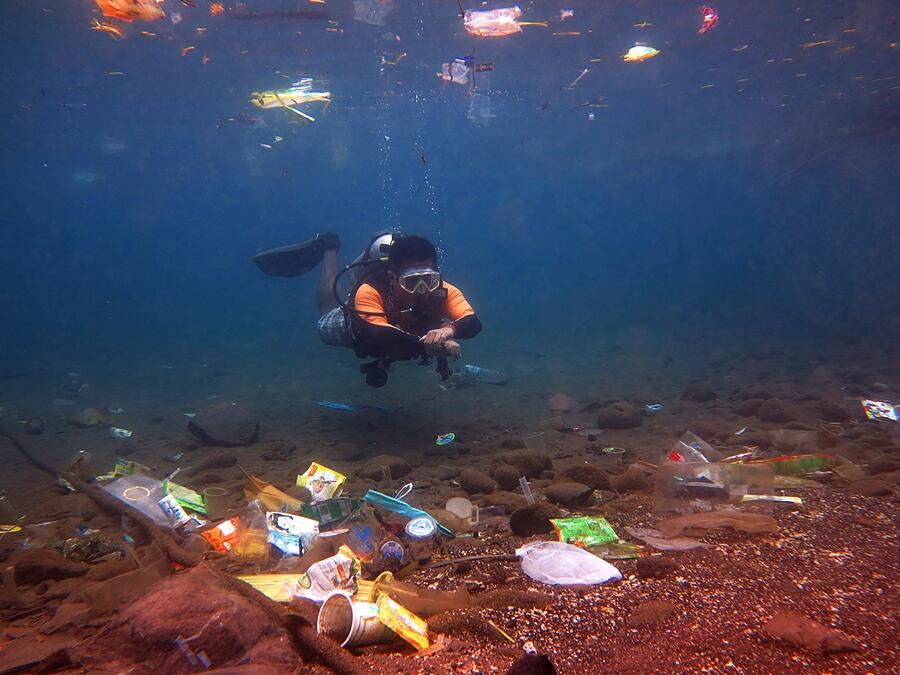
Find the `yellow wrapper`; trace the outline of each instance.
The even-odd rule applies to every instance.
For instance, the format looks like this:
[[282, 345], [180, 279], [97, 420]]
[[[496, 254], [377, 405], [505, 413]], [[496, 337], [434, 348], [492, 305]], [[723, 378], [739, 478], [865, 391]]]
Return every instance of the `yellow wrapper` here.
[[339, 496], [346, 480], [346, 476], [317, 463], [313, 462], [305, 473], [297, 476], [296, 484], [309, 490], [312, 496], [313, 501], [319, 502]]
[[420, 650], [428, 648], [430, 644], [427, 631], [427, 623], [422, 619], [408, 610], [385, 594], [378, 595], [377, 606], [377, 616], [380, 621], [413, 646]]
[[303, 502], [291, 496], [272, 485], [253, 475], [248, 475], [248, 483], [244, 490], [245, 498], [249, 501], [257, 500], [266, 507], [267, 511], [275, 511], [300, 512]]

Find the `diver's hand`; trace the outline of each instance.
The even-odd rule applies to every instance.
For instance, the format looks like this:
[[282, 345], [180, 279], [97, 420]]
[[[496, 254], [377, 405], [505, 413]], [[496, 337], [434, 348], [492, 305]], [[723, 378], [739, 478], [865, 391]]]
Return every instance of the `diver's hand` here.
[[[433, 356], [445, 356], [444, 349], [444, 345], [455, 336], [455, 328], [451, 325], [447, 325], [427, 332], [420, 340], [423, 344], [426, 353]], [[458, 351], [460, 345], [456, 345]]]

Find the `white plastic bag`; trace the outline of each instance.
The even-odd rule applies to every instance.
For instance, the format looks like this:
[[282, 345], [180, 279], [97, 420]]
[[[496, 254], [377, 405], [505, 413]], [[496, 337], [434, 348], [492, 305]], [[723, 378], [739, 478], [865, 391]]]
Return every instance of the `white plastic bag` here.
[[516, 555], [521, 558], [523, 571], [534, 580], [550, 585], [594, 585], [623, 579], [621, 573], [611, 564], [585, 550], [572, 545], [559, 542], [538, 542], [532, 544], [528, 544], [516, 550]]

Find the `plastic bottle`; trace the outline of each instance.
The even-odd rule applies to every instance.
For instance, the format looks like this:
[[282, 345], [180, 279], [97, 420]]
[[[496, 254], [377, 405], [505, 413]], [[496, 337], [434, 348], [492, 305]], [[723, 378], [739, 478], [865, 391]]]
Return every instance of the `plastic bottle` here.
[[505, 374], [499, 371], [468, 364], [464, 366], [465, 373], [478, 381], [486, 384], [503, 385], [507, 383], [507, 378]]
[[231, 552], [235, 559], [245, 562], [266, 562], [269, 557], [268, 533], [265, 512], [261, 507], [258, 501], [254, 500], [248, 506], [245, 512], [241, 514], [237, 532]]

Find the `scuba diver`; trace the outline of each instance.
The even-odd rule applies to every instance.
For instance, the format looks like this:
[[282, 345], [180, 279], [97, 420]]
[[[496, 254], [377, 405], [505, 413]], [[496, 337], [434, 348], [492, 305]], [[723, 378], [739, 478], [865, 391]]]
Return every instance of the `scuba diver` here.
[[[451, 374], [447, 359], [460, 357], [460, 340], [472, 338], [482, 330], [481, 322], [460, 290], [443, 279], [438, 266], [438, 256], [435, 246], [424, 237], [381, 231], [375, 235], [368, 247], [349, 265], [338, 273], [337, 254], [341, 245], [339, 236], [329, 233], [322, 233], [308, 241], [263, 252], [252, 259], [264, 273], [274, 276], [289, 277], [301, 276], [322, 263], [317, 293], [320, 317], [317, 324], [320, 337], [325, 344], [352, 348], [358, 357], [376, 359], [359, 367], [368, 384], [375, 387], [385, 386], [391, 362], [420, 358], [420, 365], [429, 365], [433, 356], [437, 361], [437, 371], [445, 381]], [[340, 299], [339, 282], [345, 273], [352, 278], [352, 286], [345, 303]]]

